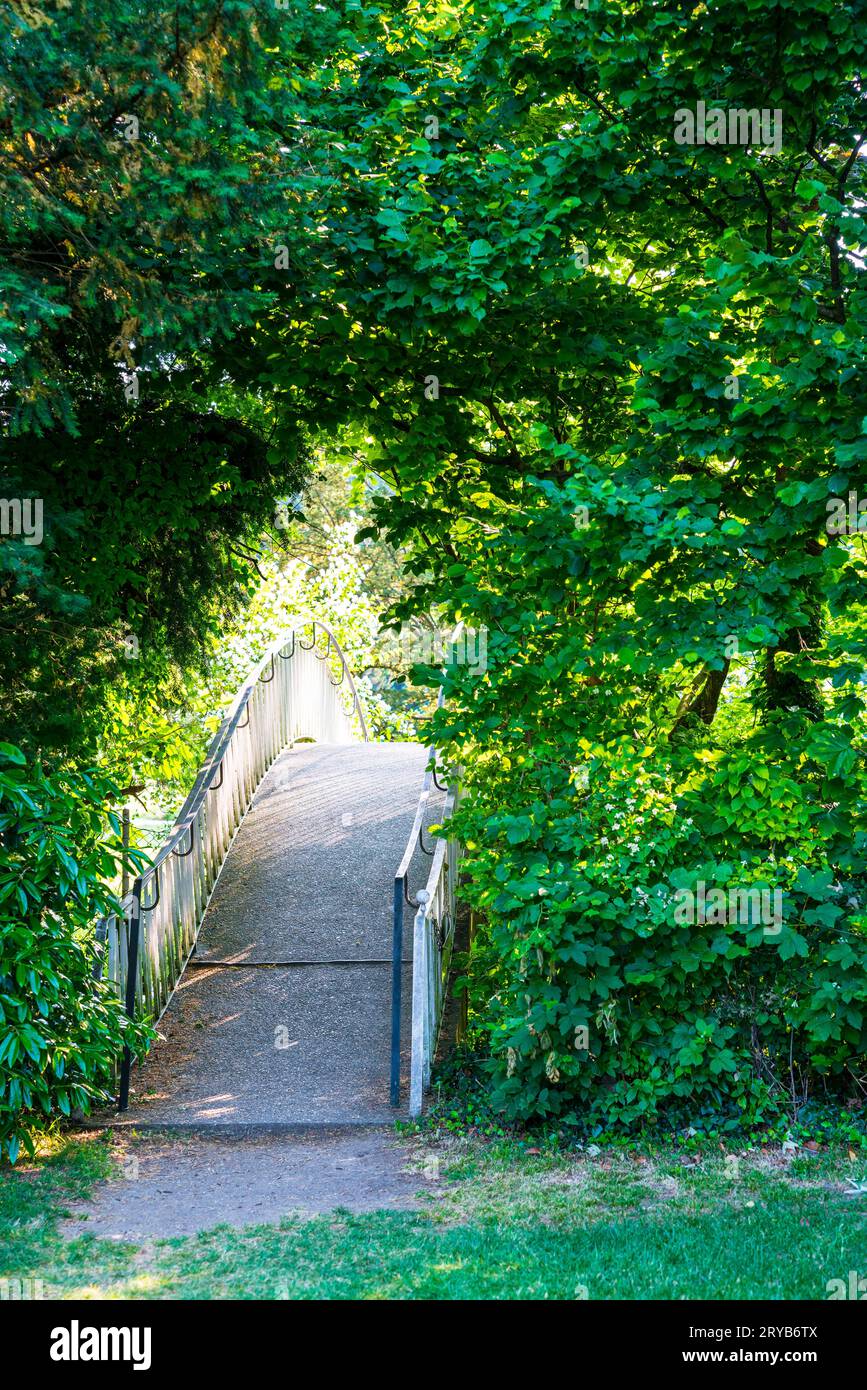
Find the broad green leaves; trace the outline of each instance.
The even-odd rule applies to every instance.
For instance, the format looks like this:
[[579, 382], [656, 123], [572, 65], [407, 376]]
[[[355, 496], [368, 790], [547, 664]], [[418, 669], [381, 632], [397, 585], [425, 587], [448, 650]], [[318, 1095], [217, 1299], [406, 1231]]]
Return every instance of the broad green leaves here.
[[139, 1052], [150, 1033], [143, 1025], [130, 1026], [111, 987], [94, 979], [96, 917], [117, 905], [104, 885], [114, 874], [117, 856], [106, 821], [107, 800], [117, 789], [103, 778], [69, 773], [47, 776], [39, 766], [28, 766], [20, 750], [3, 745], [0, 749], [0, 824], [4, 847], [0, 875], [0, 1153], [14, 1162], [22, 1144], [29, 1148], [32, 1127], [110, 1099], [116, 1064], [124, 1042]]

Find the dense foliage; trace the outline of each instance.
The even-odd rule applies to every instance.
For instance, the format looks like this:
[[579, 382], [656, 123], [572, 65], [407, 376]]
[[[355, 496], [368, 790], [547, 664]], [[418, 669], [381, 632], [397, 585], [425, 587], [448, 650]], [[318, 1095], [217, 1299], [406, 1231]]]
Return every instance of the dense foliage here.
[[124, 1041], [137, 1053], [148, 1038], [146, 1027], [129, 1023], [115, 994], [95, 977], [94, 921], [117, 903], [105, 886], [115, 873], [119, 824], [108, 805], [117, 789], [101, 775], [84, 772], [50, 775], [27, 768], [22, 752], [4, 743], [0, 747], [0, 826], [4, 849], [0, 878], [0, 1154], [15, 1159], [35, 1120], [43, 1124], [111, 1098], [116, 1060]]
[[[26, 991], [9, 999], [0, 1042], [10, 1072], [3, 1104], [25, 1115], [87, 1105], [113, 1071], [121, 1038], [119, 1017], [87, 974], [94, 923], [116, 874], [113, 858], [97, 846], [94, 817], [109, 810], [85, 778], [94, 760], [121, 785], [138, 776], [151, 751], [141, 734], [206, 658], [211, 638], [229, 624], [257, 586], [257, 551], [279, 498], [298, 494], [308, 469], [306, 448], [291, 420], [276, 438], [271, 422], [246, 424], [247, 411], [217, 400], [222, 373], [205, 354], [262, 311], [274, 271], [274, 243], [291, 233], [286, 194], [297, 171], [287, 157], [285, 124], [298, 97], [283, 57], [308, 48], [299, 22], [270, 4], [196, 3], [169, 10], [126, 0], [0, 6], [0, 387], [2, 534], [0, 541], [0, 731], [26, 754], [26, 768], [15, 762], [16, 795], [46, 827], [23, 834], [8, 817], [2, 827], [3, 935], [0, 964], [5, 986]], [[47, 1021], [17, 1043], [15, 1028], [47, 1000]], [[72, 889], [65, 879], [63, 853], [78, 863]], [[19, 978], [26, 953], [32, 953], [33, 979]]]
[[[580, 1112], [627, 1121], [727, 1105], [750, 1118], [822, 1091], [863, 1101], [867, 1026], [864, 737], [864, 536], [828, 530], [829, 503], [865, 493], [863, 126], [861, 3], [670, 6], [520, 4], [463, 13], [379, 10], [381, 39], [357, 75], [346, 73], [332, 154], [336, 188], [322, 217], [342, 261], [340, 288], [301, 323], [273, 316], [259, 344], [289, 407], [363, 413], [369, 464], [396, 482], [378, 522], [392, 540], [413, 539], [422, 586], [413, 597], [488, 629], [487, 677], [455, 669], [439, 739], [465, 768], [468, 893], [484, 914], [471, 975], [475, 1017], [500, 1101], [517, 1116]], [[699, 104], [766, 111], [769, 131], [732, 144], [679, 144], [676, 113]], [[675, 918], [680, 894], [718, 887], [781, 893], [780, 922], [711, 913], [691, 925]], [[303, 370], [314, 345], [325, 381]]]
[[257, 584], [255, 560], [262, 532], [274, 519], [274, 497], [288, 485], [296, 490], [304, 476], [300, 465], [276, 467], [268, 461], [265, 442], [241, 422], [171, 403], [155, 408], [142, 402], [133, 416], [80, 415], [83, 434], [74, 439], [60, 431], [10, 442], [0, 474], [4, 495], [18, 495], [23, 481], [42, 500], [45, 541], [39, 547], [12, 537], [1, 548], [0, 587], [9, 621], [0, 636], [0, 724], [7, 736], [24, 740], [28, 748], [75, 748], [80, 758], [103, 729], [107, 687], [123, 682], [140, 691], [160, 690], [172, 669], [200, 661], [209, 633], [225, 626]]
[[[61, 688], [67, 680], [84, 704], [102, 680], [118, 687], [99, 630], [146, 633], [139, 686], [110, 703], [110, 727], [155, 692], [251, 586], [249, 565], [274, 502], [295, 496], [316, 446], [353, 463], [375, 480], [359, 541], [410, 556], [389, 618], [464, 620], [487, 633], [487, 670], [453, 667], [436, 733], [446, 756], [463, 765], [467, 894], [480, 913], [469, 974], [475, 1032], [498, 1104], [522, 1119], [554, 1114], [625, 1125], [712, 1110], [751, 1120], [822, 1094], [862, 1105], [867, 1084], [864, 534], [857, 503], [866, 496], [863, 0], [747, 0], [743, 6], [506, 0], [486, 4], [192, 5], [177, 22], [121, 0], [11, 22], [0, 149], [14, 152], [1, 213], [12, 254], [5, 290], [3, 420], [13, 438], [7, 487], [45, 494], [51, 541], [45, 551], [3, 538], [0, 575], [14, 621], [5, 634], [7, 736], [28, 747], [72, 739]], [[722, 140], [694, 138], [699, 110], [736, 113]], [[738, 894], [780, 905], [758, 922]], [[60, 643], [61, 679], [46, 657]], [[120, 118], [138, 117], [132, 143]]]
[[305, 156], [291, 132], [306, 115], [296, 76], [299, 61], [316, 62], [317, 47], [329, 44], [329, 21], [306, 27], [303, 16], [273, 4], [193, 0], [181, 7], [128, 0], [83, 0], [60, 5], [32, 3], [0, 7], [0, 171], [0, 226], [4, 245], [0, 329], [4, 367], [0, 404], [11, 432], [40, 432], [60, 422], [75, 433], [81, 404], [98, 391], [104, 412], [125, 400], [148, 399], [190, 368], [190, 352], [253, 321], [269, 301], [275, 244], [300, 232], [289, 198]]
[[177, 9], [143, 6], [135, 0], [101, 0], [68, 6], [3, 6], [0, 12], [0, 240], [5, 248], [0, 283], [0, 418], [9, 440], [0, 467], [0, 495], [40, 501], [42, 544], [5, 528], [0, 554], [0, 593], [9, 615], [0, 644], [4, 734], [28, 746], [93, 747], [106, 685], [119, 679], [131, 654], [140, 687], [159, 690], [172, 666], [201, 659], [209, 630], [221, 630], [255, 577], [252, 554], [280, 496], [297, 494], [307, 468], [304, 446], [289, 421], [278, 442], [215, 399], [217, 371], [202, 354], [253, 321], [269, 301], [275, 243], [290, 233], [286, 197], [296, 171], [284, 141], [296, 96], [286, 55], [309, 48], [298, 21], [269, 5], [196, 3]]

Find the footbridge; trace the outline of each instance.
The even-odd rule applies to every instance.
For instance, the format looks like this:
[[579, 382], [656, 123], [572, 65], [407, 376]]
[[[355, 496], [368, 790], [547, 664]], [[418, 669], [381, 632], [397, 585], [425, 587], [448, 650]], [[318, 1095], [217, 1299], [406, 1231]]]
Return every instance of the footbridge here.
[[97, 971], [112, 983], [130, 1014], [158, 1024], [158, 1037], [142, 1065], [123, 1058], [117, 1108], [135, 1126], [257, 1128], [381, 1123], [421, 1109], [443, 1008], [455, 919], [456, 849], [446, 838], [433, 838], [430, 826], [447, 823], [455, 798], [435, 768], [432, 751], [416, 743], [371, 741], [358, 691], [335, 634], [325, 622], [307, 617], [277, 641], [243, 687], [218, 729], [199, 774], [167, 840], [123, 901], [121, 913], [99, 924]]

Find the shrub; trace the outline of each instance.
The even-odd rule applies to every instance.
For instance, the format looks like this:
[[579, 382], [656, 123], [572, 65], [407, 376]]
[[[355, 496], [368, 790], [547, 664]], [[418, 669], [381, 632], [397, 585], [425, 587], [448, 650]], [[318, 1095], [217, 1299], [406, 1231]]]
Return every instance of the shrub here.
[[148, 1030], [128, 1023], [120, 1002], [106, 983], [93, 978], [95, 920], [117, 905], [108, 885], [116, 873], [118, 853], [106, 839], [106, 830], [117, 837], [119, 825], [108, 804], [116, 790], [108, 780], [90, 772], [49, 771], [28, 764], [19, 748], [0, 743], [0, 1111], [0, 1152], [14, 1162], [22, 1145], [32, 1152], [31, 1131], [54, 1118], [109, 1100], [117, 1061], [126, 1042], [137, 1055], [143, 1050]]
[[[759, 1123], [787, 1109], [794, 1116], [812, 1096], [856, 1099], [867, 1045], [867, 882], [863, 873], [828, 860], [829, 843], [810, 826], [817, 809], [800, 786], [752, 755], [748, 742], [718, 757], [653, 757], [633, 747], [594, 751], [572, 774], [551, 768], [546, 795], [523, 806], [501, 792], [501, 805], [514, 807], [492, 818], [489, 800], [466, 803], [460, 821], [467, 844], [467, 889], [483, 918], [473, 951], [470, 985], [476, 1030], [488, 1046], [494, 1103], [512, 1120], [573, 1116], [609, 1129], [726, 1115], [731, 1128]], [[777, 902], [781, 920], [755, 920], [754, 907]], [[768, 816], [779, 838], [775, 852], [766, 850]], [[731, 897], [733, 889], [752, 891], [751, 897]]]

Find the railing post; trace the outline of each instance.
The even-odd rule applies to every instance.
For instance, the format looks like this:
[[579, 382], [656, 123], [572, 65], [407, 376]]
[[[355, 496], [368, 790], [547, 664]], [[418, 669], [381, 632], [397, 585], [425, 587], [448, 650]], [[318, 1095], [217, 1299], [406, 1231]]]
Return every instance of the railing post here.
[[429, 1043], [430, 1026], [427, 1004], [430, 993], [428, 947], [427, 910], [429, 895], [428, 890], [419, 890], [419, 908], [414, 921], [413, 972], [412, 997], [413, 1001], [409, 1111], [410, 1118], [416, 1118], [422, 1114], [424, 1090], [428, 1072], [427, 1055]]
[[[141, 920], [141, 878], [137, 878], [133, 891], [133, 906], [130, 920], [125, 1007], [128, 1018], [132, 1023], [135, 1019]], [[129, 1103], [130, 1075], [132, 1056], [128, 1043], [124, 1048], [121, 1066], [118, 1105], [118, 1111], [126, 1111]]]
[[130, 840], [130, 812], [128, 806], [124, 806], [122, 812], [122, 869], [121, 900], [125, 899], [129, 890], [129, 861], [128, 856]]
[[400, 1103], [401, 998], [402, 985], [403, 923], [404, 901], [404, 879], [396, 878], [394, 882], [393, 913], [393, 947], [391, 1059], [390, 1103], [394, 1107], [398, 1107]]

